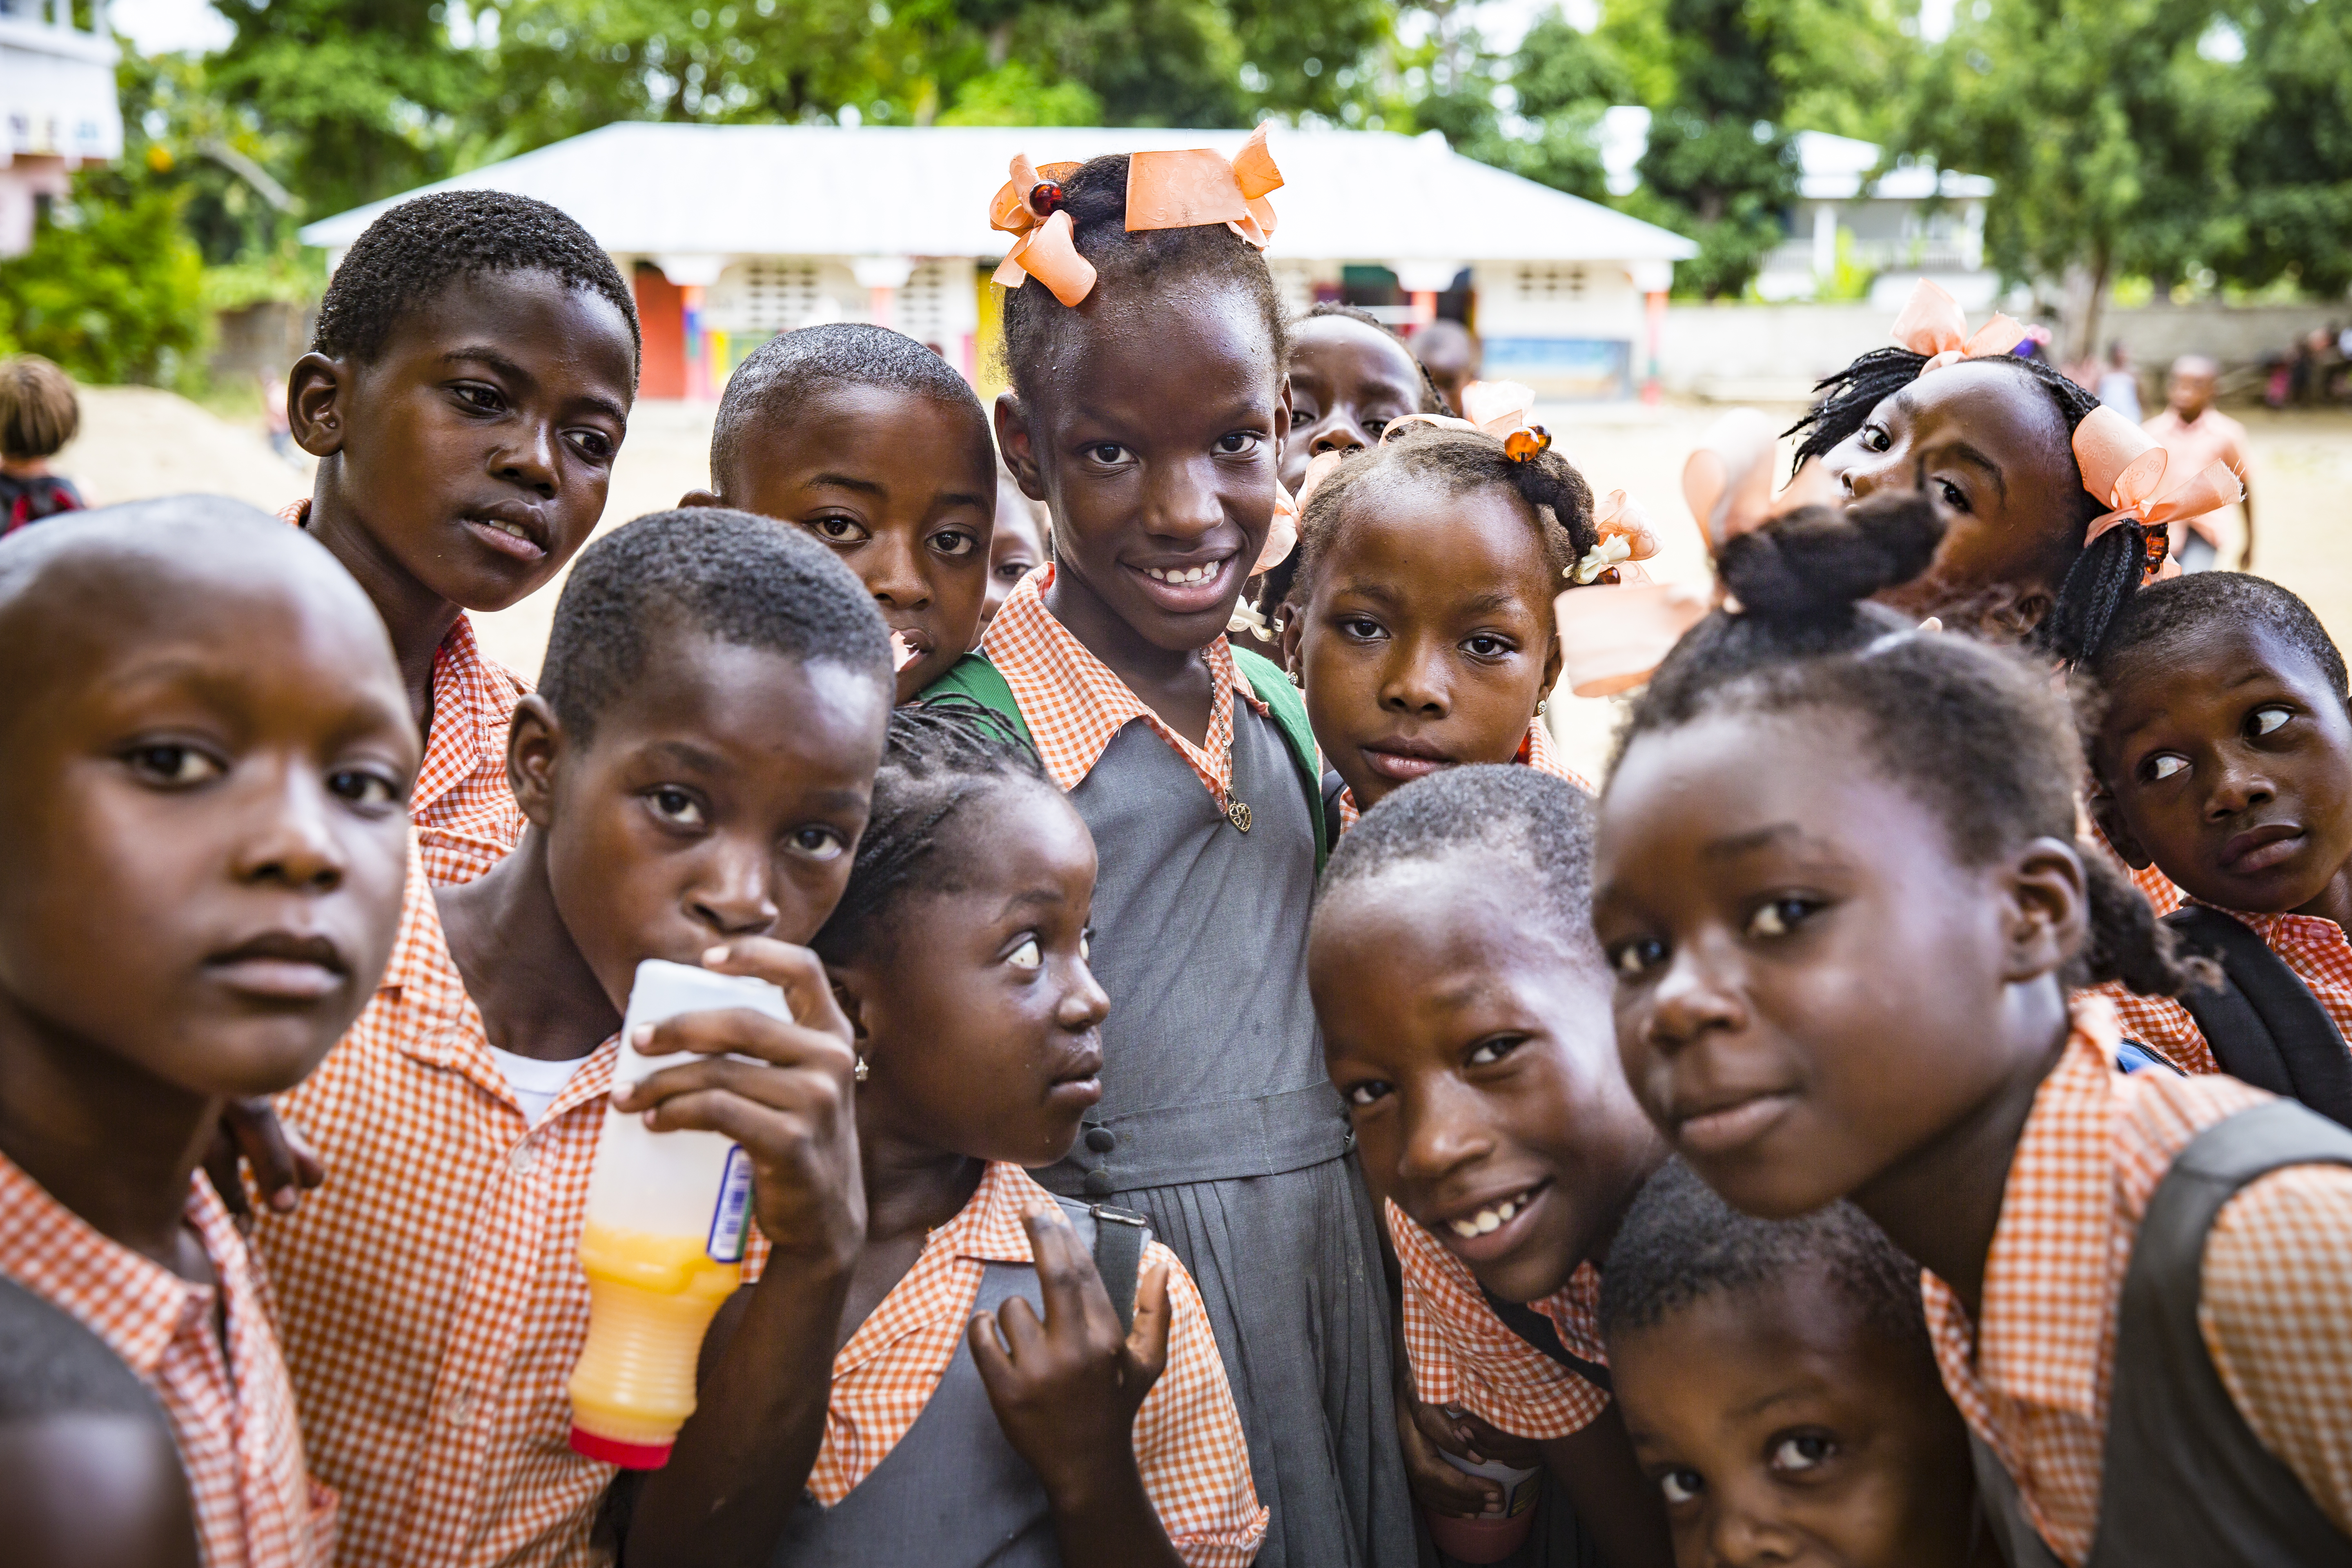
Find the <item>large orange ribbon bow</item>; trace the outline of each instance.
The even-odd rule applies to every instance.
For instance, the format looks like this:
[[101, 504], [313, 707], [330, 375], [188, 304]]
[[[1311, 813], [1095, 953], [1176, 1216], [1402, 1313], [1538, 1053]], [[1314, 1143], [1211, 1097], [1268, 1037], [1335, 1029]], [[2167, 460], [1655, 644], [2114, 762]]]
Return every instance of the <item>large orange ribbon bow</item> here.
[[1893, 326], [1892, 336], [1906, 348], [1929, 357], [1921, 374], [1956, 363], [1964, 359], [2005, 354], [2026, 336], [2024, 328], [2005, 314], [1996, 314], [1972, 336], [1967, 332], [1965, 313], [1952, 293], [1931, 280], [1921, 278]]
[[2176, 478], [2168, 473], [2171, 454], [2137, 425], [2114, 410], [2104, 406], [2094, 410], [2075, 429], [2071, 445], [2086, 489], [2112, 510], [2090, 521], [2084, 539], [2085, 548], [2104, 534], [2130, 521], [2149, 529], [2149, 571], [2161, 564], [2171, 522], [2202, 515], [2240, 500], [2244, 494], [2242, 481], [2226, 462], [2217, 459], [2200, 471]]
[[[1125, 227], [1131, 232], [1223, 223], [1249, 245], [1263, 250], [1276, 228], [1276, 216], [1265, 196], [1285, 182], [1267, 147], [1268, 126], [1261, 123], [1232, 161], [1212, 149], [1137, 153], [1129, 156]], [[1024, 154], [1011, 162], [1009, 182], [997, 192], [991, 205], [991, 226], [1017, 237], [993, 277], [996, 283], [1017, 289], [1031, 276], [1043, 282], [1063, 305], [1074, 308], [1088, 295], [1097, 280], [1097, 268], [1075, 249], [1071, 218], [1059, 205], [1063, 185], [1080, 165], [1069, 163], [1034, 166]]]

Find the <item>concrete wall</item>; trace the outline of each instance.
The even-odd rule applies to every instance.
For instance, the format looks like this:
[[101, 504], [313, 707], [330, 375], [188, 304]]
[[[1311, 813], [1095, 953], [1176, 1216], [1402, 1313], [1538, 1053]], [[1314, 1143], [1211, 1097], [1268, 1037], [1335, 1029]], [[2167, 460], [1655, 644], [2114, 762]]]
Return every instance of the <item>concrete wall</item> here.
[[[1662, 341], [1661, 379], [1667, 391], [1731, 401], [1801, 401], [1812, 381], [1835, 371], [1863, 352], [1887, 344], [1892, 313], [1867, 304], [1713, 305], [1676, 302], [1668, 310]], [[2148, 381], [2172, 358], [2189, 352], [2211, 355], [2228, 369], [2252, 365], [2266, 353], [2286, 350], [2299, 334], [2327, 324], [2352, 322], [2352, 303], [2271, 306], [2163, 305], [2103, 312], [2101, 340], [2121, 339]]]

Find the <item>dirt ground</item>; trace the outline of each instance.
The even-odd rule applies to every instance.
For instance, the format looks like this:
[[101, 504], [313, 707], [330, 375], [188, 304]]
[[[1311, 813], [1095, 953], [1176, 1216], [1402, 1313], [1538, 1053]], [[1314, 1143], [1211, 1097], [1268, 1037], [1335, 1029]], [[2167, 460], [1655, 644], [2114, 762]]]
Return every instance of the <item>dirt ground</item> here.
[[[88, 389], [81, 436], [58, 461], [95, 504], [194, 490], [218, 491], [273, 509], [310, 489], [309, 464], [292, 465], [272, 451], [258, 426], [229, 422], [171, 394], [139, 387]], [[2250, 428], [2258, 528], [2255, 568], [2305, 596], [2341, 643], [2352, 644], [2352, 413], [2273, 413], [2258, 408], [2232, 410]], [[1701, 583], [1708, 574], [1698, 533], [1681, 501], [1678, 479], [1683, 459], [1720, 407], [1671, 404], [1664, 405], [1559, 405], [1540, 412], [1599, 494], [1621, 487], [1643, 501], [1665, 540], [1654, 576]], [[636, 408], [614, 475], [604, 527], [666, 507], [705, 480], [711, 406], [650, 402]], [[486, 650], [527, 675], [538, 670], [557, 591], [552, 587], [509, 610], [475, 618]], [[1612, 701], [1561, 699], [1552, 704], [1550, 719], [1572, 761], [1595, 772], [1620, 710]], [[1767, 410], [1793, 418], [1792, 408]]]

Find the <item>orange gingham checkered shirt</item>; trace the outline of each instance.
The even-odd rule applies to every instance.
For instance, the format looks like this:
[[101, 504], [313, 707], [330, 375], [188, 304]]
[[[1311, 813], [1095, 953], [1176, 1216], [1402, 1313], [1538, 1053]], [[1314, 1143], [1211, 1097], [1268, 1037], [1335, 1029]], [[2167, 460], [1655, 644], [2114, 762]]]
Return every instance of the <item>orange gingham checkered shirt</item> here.
[[[2225, 910], [2221, 911], [2249, 927], [2300, 977], [2347, 1041], [2352, 1041], [2352, 942], [2333, 920], [2289, 913], [2270, 914]], [[2119, 983], [2109, 983], [2097, 990], [2113, 1002], [2122, 1035], [2147, 1046], [2189, 1074], [2211, 1074], [2222, 1070], [2189, 1010], [2176, 999], [2137, 995]]]
[[[987, 1261], [1026, 1264], [1034, 1262], [1022, 1216], [1055, 1200], [1017, 1165], [990, 1163], [971, 1201], [947, 1225], [930, 1233], [916, 1263], [835, 1355], [824, 1440], [807, 1486], [821, 1505], [835, 1506], [879, 1464], [913, 1426], [963, 1341]], [[1139, 1268], [1167, 1265], [1171, 1319], [1166, 1367], [1138, 1411], [1132, 1436], [1144, 1489], [1180, 1557], [1194, 1568], [1240, 1568], [1253, 1560], [1270, 1517], [1255, 1494], [1244, 1438], [1198, 1288], [1170, 1249], [1150, 1242]]]
[[[1567, 1436], [1580, 1431], [1606, 1410], [1611, 1395], [1524, 1341], [1492, 1310], [1470, 1270], [1432, 1234], [1390, 1201], [1383, 1207], [1403, 1281], [1402, 1331], [1418, 1396], [1424, 1404], [1460, 1405], [1503, 1431], [1539, 1441]], [[1598, 1327], [1599, 1271], [1587, 1260], [1558, 1293], [1530, 1305], [1550, 1321], [1569, 1352], [1601, 1365], [1608, 1363]]]
[[[482, 874], [512, 849], [525, 824], [506, 776], [507, 737], [519, 698], [532, 691], [530, 682], [483, 655], [468, 617], [461, 612], [436, 650], [432, 682], [430, 727], [411, 800], [410, 816], [429, 879], [437, 884], [464, 883]], [[311, 501], [306, 497], [281, 509], [280, 519], [305, 527]]]
[[305, 1131], [325, 1164], [328, 1179], [291, 1216], [261, 1212], [255, 1237], [276, 1293], [281, 1332], [315, 1471], [344, 1494], [340, 1563], [344, 1568], [586, 1563], [594, 1510], [614, 1469], [570, 1451], [567, 1383], [588, 1327], [588, 1290], [576, 1256], [588, 1184], [618, 1045], [610, 1039], [583, 1061], [541, 1121], [529, 1125], [488, 1049], [483, 1022], [448, 952], [431, 891], [413, 857], [399, 938], [377, 995], [313, 1076], [278, 1102], [280, 1114]]
[[185, 1215], [200, 1237], [217, 1284], [198, 1286], [107, 1237], [60, 1204], [5, 1156], [0, 1156], [0, 1271], [87, 1326], [155, 1392], [175, 1437], [191, 1491], [202, 1560], [206, 1568], [306, 1568], [327, 1563], [333, 1550], [335, 1499], [308, 1480], [291, 1389], [244, 1240], [202, 1171], [194, 1176]]
[[1045, 607], [1042, 595], [1054, 580], [1055, 568], [1049, 564], [1024, 576], [989, 625], [982, 649], [1007, 682], [1049, 774], [1066, 793], [1085, 778], [1121, 728], [1140, 718], [1186, 760], [1222, 810], [1227, 806], [1232, 784], [1234, 697], [1237, 693], [1262, 715], [1268, 711], [1234, 663], [1227, 638], [1223, 634], [1201, 651], [1214, 684], [1210, 722], [1202, 747], [1172, 730]]
[[[1533, 720], [1513, 761], [1565, 780], [1589, 795], [1596, 793], [1591, 784], [1560, 758], [1556, 745], [1539, 716]], [[1362, 815], [1354, 801], [1351, 790], [1343, 787], [1339, 795], [1340, 828], [1343, 833], [1354, 826]]]
[[[2069, 1565], [2085, 1563], [2095, 1533], [2120, 1293], [2137, 1231], [2157, 1185], [2179, 1152], [2204, 1128], [2273, 1097], [2228, 1078], [2119, 1073], [2112, 1066], [2116, 1028], [2103, 998], [2077, 998], [2074, 1028], [2059, 1064], [2038, 1090], [2011, 1165], [1985, 1271], [1981, 1321], [1972, 1327], [1959, 1299], [1934, 1274], [1923, 1275], [1923, 1299], [1943, 1382], [1970, 1426], [2001, 1458], [2042, 1539]], [[2352, 1533], [2352, 1167], [2307, 1165], [2284, 1168], [2247, 1185], [2222, 1208], [2208, 1238], [2199, 1312], [2205, 1342], [2231, 1397], [2261, 1444], [2287, 1465], [2336, 1526]]]

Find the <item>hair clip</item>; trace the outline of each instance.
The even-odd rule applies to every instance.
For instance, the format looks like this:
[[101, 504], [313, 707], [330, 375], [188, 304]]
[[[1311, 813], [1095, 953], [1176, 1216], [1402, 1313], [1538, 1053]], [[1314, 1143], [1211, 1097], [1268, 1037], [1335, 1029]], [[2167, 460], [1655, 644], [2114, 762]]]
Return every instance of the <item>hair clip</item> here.
[[1507, 434], [1503, 443], [1506, 455], [1514, 462], [1524, 464], [1533, 460], [1549, 448], [1553, 440], [1547, 428], [1538, 425], [1528, 425]]
[[2169, 527], [2157, 524], [2147, 529], [2145, 572], [2151, 580], [2164, 565], [2169, 551]]
[[1622, 533], [1610, 533], [1602, 536], [1574, 566], [1564, 570], [1563, 574], [1578, 585], [1601, 584], [1613, 585], [1622, 580], [1616, 567], [1618, 563], [1633, 559], [1635, 553], [1633, 541]]
[[1066, 198], [1065, 187], [1059, 183], [1052, 180], [1041, 180], [1027, 192], [1026, 205], [1040, 217], [1049, 216], [1063, 205]]

